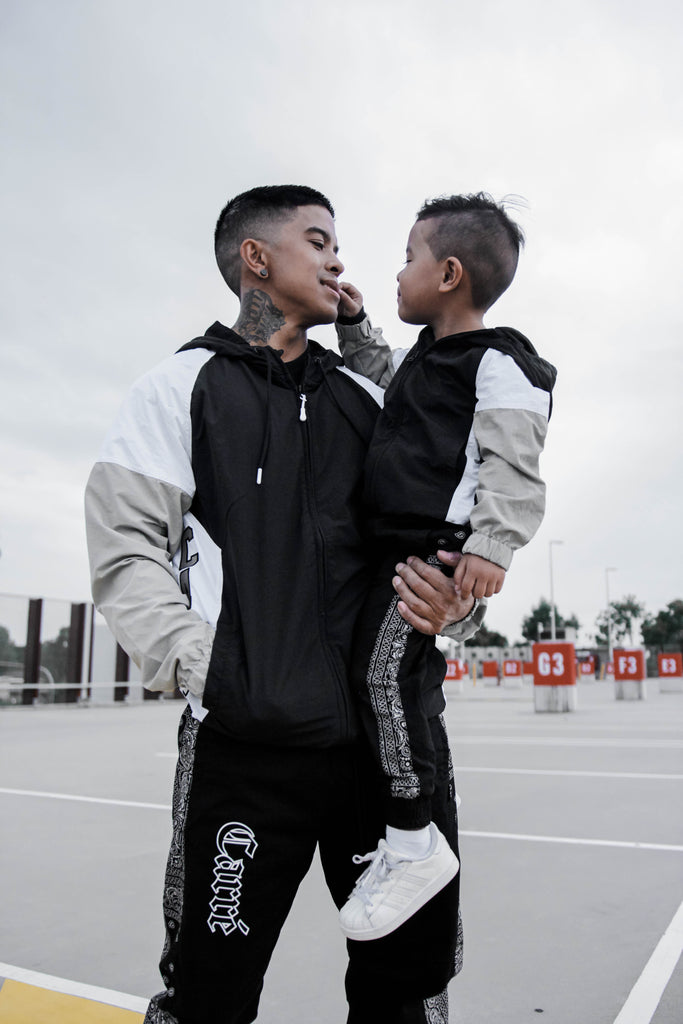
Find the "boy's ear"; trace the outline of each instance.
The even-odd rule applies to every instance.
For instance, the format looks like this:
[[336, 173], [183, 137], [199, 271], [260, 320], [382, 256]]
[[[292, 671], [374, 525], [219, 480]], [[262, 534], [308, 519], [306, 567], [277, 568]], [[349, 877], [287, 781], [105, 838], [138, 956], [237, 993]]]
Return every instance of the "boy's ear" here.
[[443, 262], [442, 276], [439, 286], [439, 292], [448, 292], [453, 290], [458, 287], [463, 277], [463, 267], [460, 261], [455, 257], [448, 257]]
[[[268, 265], [267, 256], [264, 250], [263, 243], [253, 239], [248, 238], [243, 241], [240, 247], [240, 256], [247, 269], [258, 276], [265, 277], [267, 276]], [[265, 274], [260, 273], [265, 270]]]

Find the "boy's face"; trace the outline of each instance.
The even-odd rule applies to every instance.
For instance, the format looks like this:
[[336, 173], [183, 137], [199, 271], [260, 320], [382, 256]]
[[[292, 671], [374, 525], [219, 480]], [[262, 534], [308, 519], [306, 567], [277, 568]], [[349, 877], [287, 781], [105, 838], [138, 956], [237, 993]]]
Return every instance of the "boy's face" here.
[[442, 264], [435, 259], [427, 241], [434, 226], [428, 220], [416, 222], [410, 232], [406, 249], [406, 263], [397, 276], [398, 287], [398, 315], [404, 322], [416, 325], [422, 325], [430, 323], [437, 308], [439, 293], [438, 289], [442, 276]]
[[338, 256], [334, 221], [328, 210], [319, 206], [304, 206], [298, 208], [293, 216], [282, 225], [269, 246], [271, 278], [269, 292], [276, 306], [282, 309], [286, 316], [305, 326], [329, 323], [336, 321], [340, 295], [338, 280], [344, 268]]

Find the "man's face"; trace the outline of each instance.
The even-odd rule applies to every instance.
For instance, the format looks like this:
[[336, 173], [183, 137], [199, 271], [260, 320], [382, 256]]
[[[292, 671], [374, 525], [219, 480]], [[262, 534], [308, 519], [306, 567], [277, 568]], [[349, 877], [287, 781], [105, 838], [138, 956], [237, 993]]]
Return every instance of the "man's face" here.
[[331, 323], [336, 320], [340, 296], [338, 280], [344, 268], [337, 254], [337, 243], [334, 221], [328, 210], [320, 206], [304, 206], [298, 208], [293, 217], [281, 225], [269, 246], [270, 294], [273, 301], [283, 312], [288, 320], [293, 320], [305, 328], [318, 324]]
[[433, 226], [429, 221], [417, 221], [411, 230], [406, 249], [406, 263], [397, 276], [398, 287], [398, 313], [401, 320], [414, 325], [423, 325], [431, 321], [442, 272], [441, 265], [434, 257], [427, 241]]

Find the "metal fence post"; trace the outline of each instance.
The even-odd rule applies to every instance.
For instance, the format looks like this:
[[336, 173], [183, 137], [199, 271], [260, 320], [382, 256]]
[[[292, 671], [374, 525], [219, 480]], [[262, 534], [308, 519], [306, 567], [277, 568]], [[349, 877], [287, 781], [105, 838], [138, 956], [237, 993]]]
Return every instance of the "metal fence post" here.
[[43, 600], [39, 599], [29, 599], [29, 604], [27, 626], [27, 634], [24, 664], [24, 686], [22, 692], [22, 705], [32, 705], [38, 694], [37, 686], [39, 682], [40, 668], [40, 654], [42, 611]]

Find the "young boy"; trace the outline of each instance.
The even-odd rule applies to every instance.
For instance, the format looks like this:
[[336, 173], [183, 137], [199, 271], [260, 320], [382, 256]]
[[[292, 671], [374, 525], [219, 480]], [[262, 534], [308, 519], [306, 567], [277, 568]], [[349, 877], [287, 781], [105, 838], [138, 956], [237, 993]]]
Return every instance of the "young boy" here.
[[364, 485], [371, 540], [377, 555], [376, 578], [360, 616], [356, 634], [354, 685], [360, 697], [361, 715], [387, 781], [387, 831], [377, 850], [356, 861], [371, 861], [341, 912], [342, 931], [353, 940], [377, 939], [396, 929], [454, 877], [459, 867], [458, 857], [432, 822], [431, 804], [436, 766], [443, 752], [435, 748], [430, 721], [443, 710], [444, 663], [432, 637], [416, 633], [400, 616], [392, 583], [395, 565], [411, 550], [437, 565], [436, 550], [463, 551], [453, 576], [462, 597], [487, 598], [500, 591], [514, 551], [530, 540], [544, 516], [545, 490], [538, 467], [550, 413], [556, 369], [538, 356], [527, 338], [511, 328], [485, 329], [482, 317], [514, 279], [523, 232], [488, 195], [480, 193], [429, 200], [420, 210], [408, 240], [405, 265], [398, 275], [398, 313], [403, 322], [425, 326], [412, 350], [392, 351], [365, 315], [361, 293], [344, 283], [337, 330], [345, 364], [388, 389], [368, 453]]

